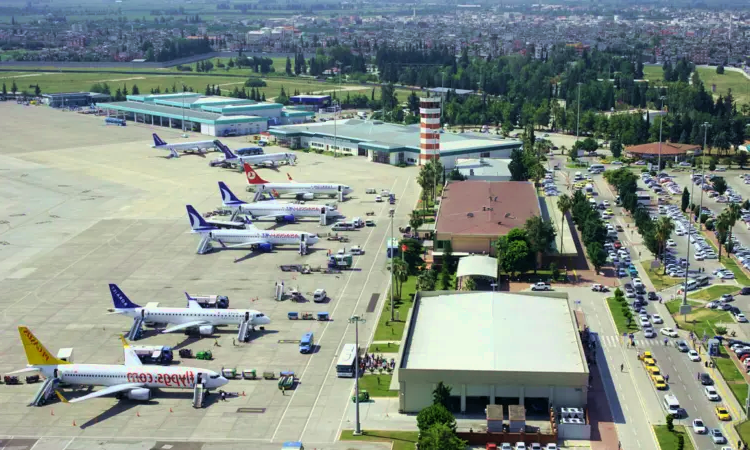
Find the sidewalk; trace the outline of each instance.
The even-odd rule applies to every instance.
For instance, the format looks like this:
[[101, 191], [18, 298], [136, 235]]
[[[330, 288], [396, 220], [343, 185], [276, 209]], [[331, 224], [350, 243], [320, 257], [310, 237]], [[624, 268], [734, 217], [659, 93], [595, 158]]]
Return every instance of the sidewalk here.
[[587, 404], [589, 405], [589, 417], [591, 424], [591, 450], [613, 450], [618, 448], [619, 439], [610, 408], [609, 402], [606, 395], [599, 370], [591, 370], [592, 379], [588, 394]]

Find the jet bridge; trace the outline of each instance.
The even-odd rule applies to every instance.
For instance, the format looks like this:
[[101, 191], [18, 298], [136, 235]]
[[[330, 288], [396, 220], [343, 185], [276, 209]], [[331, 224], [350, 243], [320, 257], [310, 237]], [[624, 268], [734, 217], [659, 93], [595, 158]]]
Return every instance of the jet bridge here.
[[50, 398], [54, 393], [60, 382], [58, 378], [47, 378], [43, 383], [35, 395], [30, 406], [41, 406], [45, 405]]

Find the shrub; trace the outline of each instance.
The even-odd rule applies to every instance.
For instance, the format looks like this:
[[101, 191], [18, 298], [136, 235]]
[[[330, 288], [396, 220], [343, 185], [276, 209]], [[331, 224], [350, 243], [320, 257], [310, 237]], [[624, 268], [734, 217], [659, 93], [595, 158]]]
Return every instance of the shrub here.
[[245, 85], [247, 87], [252, 87], [256, 88], [261, 87], [265, 87], [267, 86], [266, 82], [259, 78], [248, 78], [250, 79], [246, 80]]
[[668, 431], [670, 432], [674, 432], [674, 425], [673, 423], [674, 419], [672, 415], [670, 414], [669, 413], [666, 417], [666, 426]]

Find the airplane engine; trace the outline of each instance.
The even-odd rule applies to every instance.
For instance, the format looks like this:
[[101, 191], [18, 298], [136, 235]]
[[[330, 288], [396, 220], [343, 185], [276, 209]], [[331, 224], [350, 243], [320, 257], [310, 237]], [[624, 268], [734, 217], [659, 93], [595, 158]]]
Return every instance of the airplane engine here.
[[214, 326], [210, 325], [202, 325], [204, 326], [199, 326], [198, 328], [200, 335], [206, 336], [210, 335], [214, 333]]
[[295, 222], [295, 216], [290, 214], [282, 217], [283, 221], [291, 223]]
[[134, 389], [130, 390], [127, 394], [128, 399], [132, 400], [145, 401], [149, 401], [152, 397], [152, 393], [150, 389], [144, 388]]
[[274, 246], [270, 243], [260, 243], [262, 244], [258, 244], [258, 249], [261, 251], [268, 252], [272, 251], [273, 247]]
[[305, 193], [301, 195], [301, 199], [306, 200], [313, 200], [314, 198], [314, 194], [312, 193]]

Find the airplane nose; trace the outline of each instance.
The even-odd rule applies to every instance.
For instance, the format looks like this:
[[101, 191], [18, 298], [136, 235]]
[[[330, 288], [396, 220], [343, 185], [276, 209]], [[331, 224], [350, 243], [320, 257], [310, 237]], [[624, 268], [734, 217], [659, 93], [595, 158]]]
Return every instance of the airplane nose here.
[[228, 383], [228, 379], [223, 376], [220, 376], [217, 380], [218, 387], [220, 387], [225, 385]]

